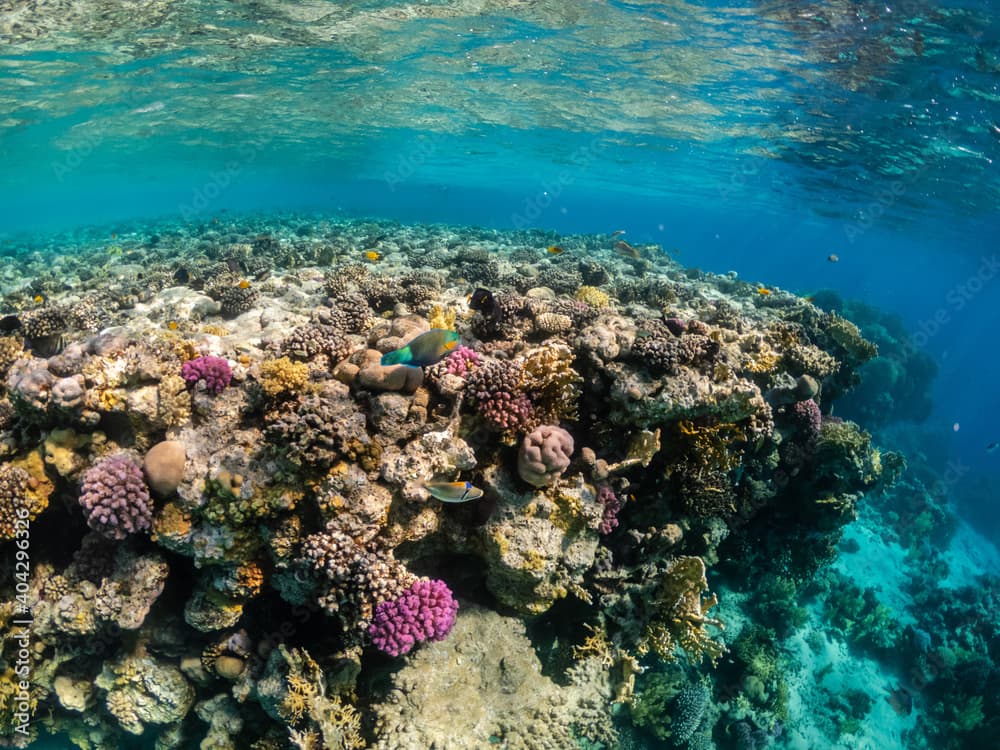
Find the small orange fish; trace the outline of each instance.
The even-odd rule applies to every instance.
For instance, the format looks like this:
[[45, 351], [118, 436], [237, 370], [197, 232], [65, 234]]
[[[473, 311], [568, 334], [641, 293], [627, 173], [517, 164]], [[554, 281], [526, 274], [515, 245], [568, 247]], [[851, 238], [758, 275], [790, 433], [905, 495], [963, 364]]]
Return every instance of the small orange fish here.
[[248, 289], [251, 285], [250, 281], [249, 281], [245, 279], [241, 279], [238, 284], [239, 289]]
[[547, 248], [547, 253], [553, 255], [558, 255], [564, 253], [564, 248], [554, 245]]
[[617, 254], [632, 259], [640, 259], [641, 255], [638, 250], [623, 240], [619, 240], [614, 245], [614, 249]]
[[370, 250], [365, 252], [364, 256], [368, 261], [373, 263], [377, 262], [381, 259], [381, 255], [378, 251]]
[[771, 290], [770, 290], [765, 287], [758, 287], [757, 292], [759, 294], [763, 296], [767, 296], [772, 294]]

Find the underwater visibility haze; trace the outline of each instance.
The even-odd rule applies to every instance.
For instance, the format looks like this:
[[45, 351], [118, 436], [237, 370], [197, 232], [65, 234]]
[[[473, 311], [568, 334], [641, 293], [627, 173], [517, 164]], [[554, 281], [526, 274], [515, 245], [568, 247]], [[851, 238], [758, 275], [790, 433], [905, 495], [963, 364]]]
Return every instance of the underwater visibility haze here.
[[0, 0], [0, 746], [46, 749], [435, 750], [959, 750], [994, 747], [1000, 734], [1000, 315], [1000, 24], [994, 3], [967, 0], [656, 2], [505, 0], [386, 2], [166, 0]]

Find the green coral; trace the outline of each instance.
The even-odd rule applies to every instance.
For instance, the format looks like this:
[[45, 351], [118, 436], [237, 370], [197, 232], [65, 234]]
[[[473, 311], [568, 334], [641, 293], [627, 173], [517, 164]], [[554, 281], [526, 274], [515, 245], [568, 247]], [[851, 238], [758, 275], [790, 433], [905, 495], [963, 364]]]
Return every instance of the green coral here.
[[893, 650], [902, 634], [902, 628], [889, 608], [879, 602], [874, 588], [862, 589], [840, 573], [830, 573], [831, 587], [824, 604], [824, 614], [828, 623], [837, 630], [852, 644], [883, 653]]

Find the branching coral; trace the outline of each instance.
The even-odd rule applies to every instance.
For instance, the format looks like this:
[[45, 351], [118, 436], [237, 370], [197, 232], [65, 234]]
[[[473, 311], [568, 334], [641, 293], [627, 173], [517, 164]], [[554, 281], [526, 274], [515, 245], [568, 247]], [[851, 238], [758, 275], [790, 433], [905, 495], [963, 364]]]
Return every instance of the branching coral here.
[[706, 627], [724, 628], [720, 620], [709, 617], [707, 613], [718, 601], [714, 594], [703, 600], [702, 593], [708, 590], [705, 564], [699, 557], [684, 556], [676, 558], [664, 572], [659, 589], [654, 595], [653, 614], [647, 625], [646, 634], [639, 647], [642, 653], [652, 649], [662, 658], [668, 661], [675, 660], [677, 647], [683, 650], [691, 661], [697, 663], [707, 656], [713, 663], [726, 651], [724, 645], [710, 637]]
[[574, 356], [572, 350], [564, 344], [554, 343], [533, 350], [524, 357], [522, 369], [520, 386], [527, 394], [533, 405], [536, 419], [545, 424], [557, 424], [562, 421], [572, 421], [576, 420], [582, 378], [572, 367]]

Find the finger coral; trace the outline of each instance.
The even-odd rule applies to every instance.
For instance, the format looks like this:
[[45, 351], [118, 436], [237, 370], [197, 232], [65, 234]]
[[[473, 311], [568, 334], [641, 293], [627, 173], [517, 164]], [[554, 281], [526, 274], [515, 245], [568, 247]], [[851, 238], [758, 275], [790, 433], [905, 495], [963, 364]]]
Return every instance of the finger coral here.
[[368, 631], [374, 645], [389, 655], [398, 656], [409, 652], [415, 645], [428, 640], [442, 640], [450, 631], [454, 623], [458, 605], [447, 585], [441, 580], [417, 580], [396, 599], [378, 603], [374, 617]]
[[183, 362], [181, 370], [181, 375], [190, 386], [202, 382], [206, 390], [216, 395], [220, 393], [230, 384], [232, 377], [232, 371], [227, 360], [213, 356], [202, 356]]
[[126, 456], [120, 455], [105, 459], [86, 471], [83, 478], [79, 500], [90, 527], [107, 537], [114, 539], [123, 539], [130, 534], [149, 530], [152, 520], [152, 504], [147, 486], [144, 481], [142, 469]]

